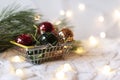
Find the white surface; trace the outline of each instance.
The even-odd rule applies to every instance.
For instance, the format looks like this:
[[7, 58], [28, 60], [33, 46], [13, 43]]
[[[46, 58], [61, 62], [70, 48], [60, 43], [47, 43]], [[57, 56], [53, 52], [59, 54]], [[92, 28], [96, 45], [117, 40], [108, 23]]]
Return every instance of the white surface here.
[[[20, 63], [12, 63], [12, 65], [7, 61], [1, 60], [0, 62], [3, 61], [5, 62], [0, 65], [0, 74], [2, 74], [4, 72], [5, 75], [0, 75], [3, 76], [2, 78], [6, 78], [6, 74], [7, 75], [9, 75], [7, 78], [7, 79], [4, 79], [5, 80], [9, 80], [9, 77], [11, 77], [11, 79], [15, 78], [19, 80], [20, 78], [21, 80], [23, 79], [19, 77], [14, 75], [12, 76], [10, 76], [11, 74], [9, 71], [9, 67], [10, 65], [14, 67], [14, 70], [19, 69], [23, 70], [25, 80], [54, 80], [55, 73], [60, 66], [66, 64], [66, 63], [70, 64], [73, 71], [70, 71], [66, 73], [67, 77], [66, 80], [119, 80], [120, 76], [120, 49], [120, 40], [100, 40], [99, 45], [99, 46], [94, 48], [87, 46], [84, 44], [86, 52], [85, 54], [81, 55], [72, 54], [64, 60], [61, 60], [49, 62], [38, 65], [33, 65], [29, 63], [24, 62]], [[7, 59], [11, 57], [11, 56], [9, 55], [19, 53], [15, 50], [11, 50], [11, 49], [1, 54], [4, 56], [0, 56]], [[108, 74], [109, 70], [103, 69], [107, 64], [110, 68], [112, 72], [110, 74], [109, 72]], [[0, 80], [3, 80], [3, 79], [1, 79], [0, 77]], [[105, 73], [106, 70], [107, 73]], [[4, 64], [4, 68], [3, 66]], [[55, 80], [57, 80], [56, 78]]]

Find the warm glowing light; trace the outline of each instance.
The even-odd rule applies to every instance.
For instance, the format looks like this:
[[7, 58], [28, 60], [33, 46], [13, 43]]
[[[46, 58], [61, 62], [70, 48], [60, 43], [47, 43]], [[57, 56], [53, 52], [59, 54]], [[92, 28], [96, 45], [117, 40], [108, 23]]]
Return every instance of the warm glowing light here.
[[83, 47], [79, 47], [78, 49], [77, 47], [77, 51], [76, 49], [75, 53], [80, 54], [84, 54], [85, 52], [85, 51]]
[[61, 24], [61, 21], [56, 21], [55, 24], [57, 25]]
[[63, 15], [61, 16], [65, 15], [65, 11], [63, 10], [61, 10], [60, 13], [60, 15]]
[[34, 18], [34, 20], [39, 21], [41, 17], [40, 15], [36, 15]]
[[114, 13], [115, 20], [116, 19], [120, 19], [120, 11], [119, 10], [115, 10]]
[[66, 63], [65, 65], [64, 63], [63, 71], [65, 72], [73, 70], [72, 69], [70, 65], [71, 64]]
[[69, 46], [65, 46], [63, 47], [67, 49], [68, 47]]
[[72, 11], [68, 10], [66, 13], [66, 17], [69, 17], [67, 18], [72, 17], [72, 13], [73, 15]]
[[65, 73], [61, 71], [59, 72], [57, 72], [55, 76], [57, 80], [64, 80], [65, 78]]
[[68, 80], [68, 75], [67, 77], [68, 74], [66, 73], [75, 72], [75, 71], [71, 66], [71, 65], [67, 63], [65, 63], [65, 64], [60, 66], [56, 71], [55, 75], [55, 79], [53, 80]]
[[98, 42], [96, 38], [92, 36], [89, 38], [89, 42], [90, 46], [93, 46], [94, 47], [98, 45]]
[[85, 9], [85, 4], [81, 4], [83, 3], [79, 4], [78, 8], [82, 11], [86, 10]]
[[11, 61], [14, 62], [23, 62], [25, 60], [21, 57], [19, 56], [15, 56], [11, 58]]
[[66, 63], [63, 65], [62, 65], [58, 68], [58, 72], [62, 71], [63, 72], [73, 71], [72, 70], [72, 68], [70, 64]]
[[100, 35], [101, 38], [105, 38], [106, 37], [106, 33], [105, 32], [101, 32]]
[[98, 19], [99, 22], [104, 22], [104, 17], [103, 16], [99, 16]]
[[23, 77], [24, 75], [24, 73], [22, 69], [17, 69], [16, 71], [16, 75], [20, 77]]
[[110, 73], [112, 72], [110, 66], [106, 65], [102, 68], [101, 72], [106, 75], [112, 74]]

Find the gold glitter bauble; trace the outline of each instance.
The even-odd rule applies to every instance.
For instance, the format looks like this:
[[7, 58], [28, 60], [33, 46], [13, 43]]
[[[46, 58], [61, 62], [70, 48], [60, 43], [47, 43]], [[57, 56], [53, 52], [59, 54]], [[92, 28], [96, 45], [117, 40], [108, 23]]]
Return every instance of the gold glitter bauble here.
[[73, 41], [73, 32], [68, 28], [63, 28], [59, 33], [59, 35], [60, 41], [65, 42], [69, 42]]

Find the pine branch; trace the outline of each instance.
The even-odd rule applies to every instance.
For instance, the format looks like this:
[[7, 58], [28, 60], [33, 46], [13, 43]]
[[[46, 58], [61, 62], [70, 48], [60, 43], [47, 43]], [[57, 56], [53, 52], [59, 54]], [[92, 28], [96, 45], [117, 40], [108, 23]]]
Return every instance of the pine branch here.
[[8, 42], [11, 40], [14, 40], [16, 36], [17, 36], [24, 33], [28, 33], [33, 34], [35, 30], [36, 29], [32, 26], [36, 24], [34, 18], [35, 14], [36, 14], [34, 10], [32, 9], [23, 10], [19, 10], [19, 7], [18, 6], [14, 7], [11, 7], [9, 6], [5, 8], [0, 12], [0, 46], [4, 47], [5, 48], [9, 47], [12, 45]]

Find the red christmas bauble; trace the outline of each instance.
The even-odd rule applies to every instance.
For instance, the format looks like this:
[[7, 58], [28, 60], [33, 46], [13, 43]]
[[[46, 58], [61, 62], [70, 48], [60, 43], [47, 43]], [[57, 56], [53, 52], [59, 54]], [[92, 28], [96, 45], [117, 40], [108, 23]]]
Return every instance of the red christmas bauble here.
[[23, 34], [19, 35], [16, 39], [16, 42], [20, 44], [26, 45], [27, 46], [32, 45], [33, 41], [33, 39], [31, 35], [27, 34]]
[[42, 34], [46, 32], [52, 32], [54, 29], [53, 25], [49, 22], [45, 21], [47, 22], [44, 22], [40, 23], [38, 29], [40, 30], [37, 30], [41, 32], [41, 34]]

